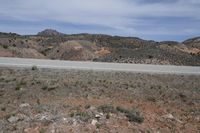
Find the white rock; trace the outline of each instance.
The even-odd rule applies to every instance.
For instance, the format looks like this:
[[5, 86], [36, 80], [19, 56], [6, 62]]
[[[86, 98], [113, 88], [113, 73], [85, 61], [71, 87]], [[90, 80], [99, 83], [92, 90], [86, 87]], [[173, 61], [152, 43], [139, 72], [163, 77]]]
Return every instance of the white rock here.
[[41, 113], [43, 114], [38, 114], [35, 116], [35, 120], [36, 119], [40, 121], [47, 120], [51, 120], [52, 118], [52, 116], [47, 113]]
[[73, 126], [76, 126], [78, 123], [76, 119], [74, 119], [73, 122]]
[[63, 118], [64, 121], [67, 121], [67, 118]]
[[28, 107], [31, 105], [27, 103], [24, 103], [20, 105], [21, 108]]
[[92, 107], [91, 105], [90, 110], [95, 110], [97, 108], [93, 106]]
[[102, 117], [103, 117], [104, 114], [102, 113], [98, 113], [100, 114], [96, 114], [95, 117], [95, 118], [100, 119]]
[[184, 123], [183, 122], [176, 118], [171, 114], [166, 114], [168, 115], [161, 116], [166, 119], [174, 120], [180, 123]]
[[98, 119], [102, 117], [101, 116], [100, 114], [96, 114], [95, 117], [96, 118]]
[[162, 118], [169, 119], [174, 119], [174, 116], [172, 114], [168, 114], [161, 117], [164, 117]]
[[11, 116], [8, 120], [10, 123], [14, 123], [18, 121], [19, 119], [19, 117]]
[[103, 113], [99, 113], [99, 115], [103, 116], [104, 114]]
[[91, 123], [91, 124], [95, 126], [98, 121], [94, 119], [93, 119]]

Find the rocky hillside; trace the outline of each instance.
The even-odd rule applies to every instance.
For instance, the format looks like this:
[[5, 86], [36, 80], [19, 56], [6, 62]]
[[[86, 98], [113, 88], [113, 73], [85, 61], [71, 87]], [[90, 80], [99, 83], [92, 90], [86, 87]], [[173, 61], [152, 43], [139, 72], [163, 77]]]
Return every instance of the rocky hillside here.
[[38, 33], [37, 35], [40, 36], [60, 36], [65, 34], [59, 32], [55, 30], [49, 29], [47, 29], [43, 31]]
[[94, 61], [107, 62], [130, 63], [160, 64], [171, 65], [185, 65], [200, 66], [200, 38], [189, 39], [181, 43], [177, 42], [168, 41], [162, 42], [143, 40], [139, 38], [131, 37], [125, 37], [113, 36], [97, 34], [84, 34], [66, 35], [54, 30], [48, 29], [40, 32], [36, 35], [26, 36], [22, 36], [17, 34], [9, 33], [0, 33], [0, 56], [7, 57], [35, 58], [54, 59], [68, 60], [83, 61]]

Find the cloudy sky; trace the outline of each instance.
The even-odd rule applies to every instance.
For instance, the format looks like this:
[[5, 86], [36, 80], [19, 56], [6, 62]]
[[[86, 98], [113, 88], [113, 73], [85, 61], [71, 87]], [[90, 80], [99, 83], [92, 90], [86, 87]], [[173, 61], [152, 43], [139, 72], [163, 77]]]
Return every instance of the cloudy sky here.
[[98, 33], [114, 35], [129, 36], [134, 36], [146, 39], [150, 39], [159, 41], [164, 40], [174, 40], [181, 41], [194, 36], [200, 36], [200, 0], [0, 0], [0, 32], [16, 32], [22, 34], [35, 34], [38, 32], [47, 28], [52, 28], [67, 34], [76, 33]]

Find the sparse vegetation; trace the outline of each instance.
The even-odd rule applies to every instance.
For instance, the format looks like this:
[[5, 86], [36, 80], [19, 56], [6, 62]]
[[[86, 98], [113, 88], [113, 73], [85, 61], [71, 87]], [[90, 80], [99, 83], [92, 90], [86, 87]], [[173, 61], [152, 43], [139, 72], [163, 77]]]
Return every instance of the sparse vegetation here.
[[132, 110], [131, 111], [118, 106], [116, 109], [118, 111], [125, 114], [127, 118], [128, 118], [130, 122], [142, 123], [144, 121], [144, 117], [141, 116], [139, 112], [134, 109]]
[[40, 129], [39, 133], [46, 133], [46, 131], [43, 127], [42, 129]]
[[117, 105], [116, 110], [122, 113], [129, 113], [129, 111], [128, 110], [123, 108], [119, 106], [118, 107]]
[[98, 107], [98, 110], [103, 112], [104, 113], [115, 113], [116, 112], [115, 108], [111, 105], [102, 105]]
[[41, 88], [43, 90], [47, 90], [48, 89], [48, 85], [47, 87], [46, 85]]
[[3, 45], [4, 50], [5, 49], [8, 49], [8, 45]]
[[106, 119], [110, 119], [110, 114], [108, 112], [106, 115]]
[[87, 105], [86, 104], [85, 109], [88, 109], [92, 106], [88, 105]]
[[97, 130], [98, 129], [102, 126], [101, 125], [97, 123], [96, 126]]
[[24, 80], [21, 80], [19, 84], [22, 86], [22, 85], [26, 85], [28, 83]]
[[142, 117], [138, 111], [134, 110], [131, 110], [133, 111], [128, 111], [130, 112], [126, 113], [126, 117], [128, 118], [130, 122], [142, 123], [144, 121], [144, 117]]
[[17, 84], [15, 88], [16, 91], [17, 89], [17, 91], [21, 89], [21, 85], [19, 84]]
[[6, 112], [4, 111], [6, 111], [6, 107], [2, 107], [1, 110], [2, 111]]
[[31, 68], [33, 71], [38, 70], [37, 66], [32, 66], [32, 68]]
[[[15, 34], [4, 33], [0, 33], [0, 37], [5, 38], [6, 42], [4, 39], [0, 39], [0, 45], [4, 44], [4, 52], [0, 52], [1, 56], [12, 57], [19, 57], [24, 58], [28, 57], [35, 58], [40, 58], [68, 60], [104, 62], [130, 63], [155, 64], [178, 65], [196, 66], [200, 66], [199, 59], [200, 61], [200, 56], [199, 38], [190, 39], [181, 43], [177, 42], [168, 41], [162, 42], [157, 42], [153, 41], [143, 40], [139, 38], [131, 37], [124, 37], [104, 35], [83, 34], [71, 35], [65, 35], [58, 33], [60, 32], [50, 30], [50, 36], [49, 34], [49, 30], [41, 32], [35, 36], [22, 36]], [[77, 46], [81, 48], [81, 51], [76, 49]]]
[[79, 117], [77, 118], [84, 122], [88, 122], [92, 117], [86, 112], [76, 111], [78, 112], [72, 112], [70, 115], [70, 117]]
[[[72, 132], [78, 129], [85, 132], [91, 133], [95, 130], [106, 132], [112, 132], [114, 128], [117, 131], [131, 132], [135, 131], [150, 132], [164, 131], [169, 132], [179, 131], [181, 132], [193, 130], [198, 132], [198, 124], [196, 119], [187, 119], [190, 118], [196, 118], [198, 111], [198, 103], [200, 83], [200, 77], [197, 75], [167, 75], [163, 74], [159, 75], [138, 73], [90, 71], [66, 70], [42, 69], [39, 71], [34, 71], [30, 69], [10, 68], [0, 68], [0, 99], [1, 103], [0, 108], [0, 116], [1, 131], [5, 132], [5, 133], [14, 131], [8, 127], [16, 126], [16, 132], [22, 132], [36, 130], [38, 133], [43, 127], [47, 133], [52, 130], [52, 126], [57, 132]], [[56, 88], [49, 92], [50, 87], [54, 87]], [[186, 128], [180, 128], [187, 124]], [[124, 89], [127, 85], [129, 89]], [[15, 87], [19, 91], [15, 91]], [[12, 123], [8, 122], [10, 121], [15, 121]]]
[[56, 86], [49, 86], [47, 90], [50, 91], [52, 91], [56, 89], [58, 87]]

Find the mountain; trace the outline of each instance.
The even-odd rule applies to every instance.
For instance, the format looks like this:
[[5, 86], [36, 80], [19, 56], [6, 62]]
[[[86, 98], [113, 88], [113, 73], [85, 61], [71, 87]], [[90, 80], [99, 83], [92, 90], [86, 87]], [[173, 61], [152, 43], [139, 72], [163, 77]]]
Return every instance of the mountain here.
[[196, 38], [192, 38], [185, 41], [183, 43], [191, 47], [196, 48], [200, 48], [200, 37], [194, 37]]
[[37, 35], [40, 36], [59, 36], [64, 35], [64, 34], [52, 29], [45, 29], [45, 30], [38, 33]]
[[98, 34], [80, 34], [66, 35], [55, 30], [48, 29], [41, 32], [36, 35], [22, 36], [16, 34], [2, 33], [0, 35], [0, 56], [13, 57], [32, 58], [55, 59], [67, 60], [82, 61], [108, 62], [127, 63], [157, 64], [170, 65], [179, 65], [200, 66], [200, 38], [192, 38], [180, 43], [181, 42], [168, 41], [158, 42], [150, 40], [144, 40], [139, 38], [133, 37], [126, 37], [114, 36]]

